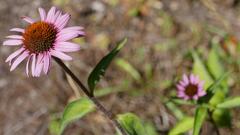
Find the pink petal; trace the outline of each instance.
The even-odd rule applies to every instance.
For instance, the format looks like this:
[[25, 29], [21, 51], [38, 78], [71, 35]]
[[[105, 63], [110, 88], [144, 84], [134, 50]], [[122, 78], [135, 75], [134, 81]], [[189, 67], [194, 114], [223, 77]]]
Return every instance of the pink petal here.
[[24, 29], [20, 28], [13, 28], [9, 30], [12, 31], [24, 33], [26, 31]]
[[202, 97], [202, 96], [206, 95], [206, 92], [202, 90], [198, 92], [198, 96]]
[[3, 42], [3, 45], [13, 46], [20, 45], [23, 43], [22, 40], [17, 40], [9, 39], [11, 40], [7, 40]]
[[188, 84], [189, 82], [188, 78], [186, 74], [184, 74], [183, 77], [183, 81]]
[[38, 54], [37, 58], [37, 62], [36, 67], [35, 74], [38, 78], [40, 76], [43, 66], [43, 54], [39, 53], [41, 54]]
[[20, 49], [11, 54], [6, 60], [5, 62], [8, 62], [15, 58], [17, 56], [25, 50], [24, 48], [20, 48]]
[[22, 53], [13, 63], [10, 69], [10, 71], [12, 71], [25, 59], [28, 55], [29, 57], [29, 52], [26, 51]]
[[78, 37], [78, 33], [66, 33], [68, 34], [63, 34], [58, 36], [56, 40], [58, 42], [67, 41], [72, 39]]
[[45, 21], [46, 17], [46, 13], [44, 9], [42, 8], [37, 9], [39, 10], [39, 14], [40, 14], [41, 21]]
[[51, 55], [63, 60], [72, 60], [72, 57], [69, 56], [64, 53], [60, 52], [61, 51], [51, 50]]
[[65, 14], [57, 19], [55, 24], [59, 30], [60, 30], [66, 26], [70, 18], [70, 15], [66, 13], [67, 14]]
[[198, 95], [194, 95], [193, 98], [194, 100], [198, 100], [199, 96], [198, 98]]
[[177, 87], [178, 90], [180, 91], [184, 91], [185, 88], [182, 86], [178, 84]]
[[46, 53], [44, 57], [44, 65], [43, 69], [45, 74], [47, 74], [49, 70], [50, 61], [50, 57], [48, 53]]
[[25, 16], [24, 16], [20, 18], [24, 19], [23, 20], [31, 24], [35, 22], [32, 18]]
[[31, 65], [32, 74], [33, 78], [35, 75], [35, 71], [36, 67], [35, 69], [36, 65], [36, 54], [33, 54], [32, 59], [32, 67]]
[[24, 38], [20, 35], [9, 35], [11, 36], [7, 36], [6, 38], [17, 39], [22, 39]]
[[47, 15], [46, 21], [48, 22], [52, 22], [55, 16], [55, 13], [56, 7], [52, 7], [49, 11]]
[[181, 98], [185, 97], [185, 93], [181, 91], [180, 93], [179, 91], [177, 96], [180, 98]]
[[26, 66], [26, 73], [28, 77], [29, 75], [29, 66], [30, 60], [32, 56], [31, 54], [28, 58]]
[[193, 84], [195, 84], [196, 80], [194, 75], [192, 73], [190, 76], [190, 82]]
[[184, 100], [189, 100], [190, 98], [186, 95], [182, 98], [184, 98]]
[[52, 19], [52, 23], [56, 24], [55, 23], [56, 21], [59, 16], [61, 16], [61, 11], [57, 11], [55, 15]]
[[61, 42], [57, 43], [57, 45], [55, 47], [55, 49], [63, 52], [71, 52], [80, 50], [80, 45], [74, 43], [68, 42]]

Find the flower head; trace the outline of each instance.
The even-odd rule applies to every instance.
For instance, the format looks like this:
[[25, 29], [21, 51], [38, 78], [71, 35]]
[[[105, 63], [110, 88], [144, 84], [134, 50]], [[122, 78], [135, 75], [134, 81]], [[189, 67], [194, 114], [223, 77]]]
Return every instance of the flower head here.
[[179, 98], [182, 98], [186, 100], [191, 99], [197, 100], [199, 98], [205, 95], [206, 93], [203, 88], [204, 82], [199, 80], [199, 77], [192, 74], [189, 76], [188, 76], [184, 74], [181, 81], [179, 81], [179, 83], [177, 85], [178, 92], [177, 95]]
[[6, 60], [11, 66], [10, 71], [14, 70], [24, 59], [27, 59], [26, 70], [27, 75], [29, 74], [29, 70], [31, 70], [32, 76], [37, 77], [41, 75], [41, 73], [47, 74], [50, 68], [51, 58], [53, 56], [63, 60], [72, 60], [72, 58], [64, 53], [67, 52], [71, 52], [78, 51], [81, 47], [77, 44], [68, 41], [74, 38], [79, 37], [84, 35], [83, 27], [77, 26], [64, 28], [67, 24], [70, 19], [70, 15], [66, 13], [64, 14], [60, 11], [55, 8], [57, 7], [52, 7], [47, 14], [43, 8], [39, 8], [40, 18], [41, 18], [38, 22], [28, 17], [22, 17], [23, 20], [30, 24], [24, 29], [20, 28], [14, 28], [10, 30], [19, 33], [15, 35], [6, 36], [7, 40], [3, 42], [3, 45], [10, 46], [20, 46], [20, 48], [9, 56]]

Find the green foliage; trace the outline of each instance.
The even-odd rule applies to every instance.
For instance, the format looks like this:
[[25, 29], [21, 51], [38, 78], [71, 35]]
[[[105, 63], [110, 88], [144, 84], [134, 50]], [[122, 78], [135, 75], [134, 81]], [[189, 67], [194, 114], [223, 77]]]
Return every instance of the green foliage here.
[[229, 108], [239, 107], [240, 105], [240, 97], [236, 97], [228, 99], [221, 103], [216, 106], [219, 108], [227, 108], [231, 109]]
[[193, 135], [199, 135], [200, 130], [203, 123], [205, 119], [207, 112], [207, 108], [200, 106], [196, 109], [196, 111], [194, 120]]
[[218, 46], [214, 45], [213, 46], [209, 53], [207, 61], [207, 66], [210, 72], [216, 80], [217, 79], [224, 73], [224, 71], [223, 66], [219, 59], [219, 56], [217, 51], [217, 47]]
[[171, 111], [178, 120], [181, 120], [184, 116], [183, 112], [171, 101], [169, 101], [165, 103], [166, 107]]
[[52, 135], [56, 135], [60, 134], [60, 120], [58, 119], [55, 119], [51, 120], [51, 121], [49, 125], [49, 130], [51, 134]]
[[141, 76], [139, 72], [127, 61], [123, 59], [119, 58], [120, 59], [116, 59], [116, 64], [130, 75], [138, 82], [142, 81], [141, 80]]
[[213, 82], [213, 80], [206, 68], [204, 64], [200, 58], [199, 58], [198, 54], [194, 51], [192, 51], [192, 55], [194, 62], [193, 69], [193, 73], [199, 76], [201, 80], [204, 80], [205, 81], [204, 85], [204, 89], [207, 89]]
[[215, 109], [213, 113], [212, 112], [212, 117], [216, 124], [221, 127], [231, 127], [231, 115], [229, 110], [227, 109]]
[[124, 113], [126, 114], [121, 114], [117, 116], [117, 118], [121, 125], [127, 132], [130, 135], [149, 135], [151, 134], [147, 134], [147, 129], [146, 131], [145, 127], [139, 117], [138, 118], [135, 114], [131, 113]]
[[90, 91], [91, 94], [93, 94], [96, 84], [99, 82], [101, 76], [103, 76], [106, 70], [115, 56], [116, 56], [122, 47], [126, 44], [127, 40], [126, 38], [120, 42], [111, 52], [101, 59], [101, 60], [96, 66], [90, 74], [88, 78], [88, 84]]
[[[212, 41], [213, 43], [212, 48], [208, 56], [207, 62], [207, 66], [209, 70], [209, 71], [212, 75], [215, 78], [213, 79], [217, 79], [222, 76], [222, 75], [225, 71], [224, 72], [223, 64], [221, 62], [220, 57], [218, 52], [219, 52], [218, 44], [213, 41]], [[222, 80], [221, 85], [222, 89], [227, 93], [228, 89], [227, 83], [227, 79], [226, 76], [224, 80]]]
[[193, 128], [194, 122], [194, 118], [190, 117], [186, 117], [184, 118], [178, 122], [175, 126], [175, 127], [170, 130], [169, 135], [178, 135], [187, 131]]
[[59, 130], [59, 134], [61, 134], [66, 126], [70, 123], [81, 118], [90, 112], [94, 111], [95, 110], [95, 106], [94, 105], [89, 99], [85, 98], [80, 98], [82, 99], [79, 99], [68, 104], [65, 109], [62, 116], [59, 128], [60, 128]]

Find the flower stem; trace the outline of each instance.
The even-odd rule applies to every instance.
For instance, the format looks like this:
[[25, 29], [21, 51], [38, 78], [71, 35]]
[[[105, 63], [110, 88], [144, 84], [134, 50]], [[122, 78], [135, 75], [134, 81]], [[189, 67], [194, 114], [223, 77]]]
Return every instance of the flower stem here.
[[89, 91], [83, 84], [69, 68], [58, 58], [54, 57], [53, 58], [62, 68], [79, 86], [86, 95], [95, 105], [98, 109], [99, 110], [117, 127], [122, 134], [123, 135], [128, 135], [124, 129], [123, 129], [118, 121], [114, 119], [114, 117], [113, 113], [105, 108], [94, 96], [94, 95], [89, 92]]

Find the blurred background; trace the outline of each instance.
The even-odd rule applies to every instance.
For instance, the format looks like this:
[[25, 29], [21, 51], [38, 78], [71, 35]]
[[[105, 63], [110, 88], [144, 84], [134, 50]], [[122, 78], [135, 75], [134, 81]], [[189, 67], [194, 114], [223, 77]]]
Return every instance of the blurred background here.
[[[201, 50], [203, 54], [209, 50], [209, 42], [215, 38], [220, 39], [224, 48], [230, 41], [233, 48], [229, 53], [235, 57], [237, 53], [234, 48], [238, 41], [240, 29], [240, 0], [122, 0], [17, 0], [0, 0], [0, 41], [3, 42], [5, 36], [10, 35], [9, 29], [15, 27], [24, 27], [27, 25], [19, 18], [22, 16], [29, 16], [39, 20], [38, 6], [49, 10], [52, 5], [56, 6], [60, 9], [71, 14], [72, 19], [70, 21], [69, 26], [78, 25], [85, 27], [86, 37], [73, 40], [78, 43], [83, 47], [80, 51], [69, 55], [75, 57], [73, 61], [67, 63], [76, 75], [86, 84], [87, 76], [100, 59], [110, 51], [122, 38], [127, 37], [128, 41], [126, 45], [121, 51], [117, 58], [113, 61], [102, 80], [97, 87], [96, 94], [102, 103], [116, 114], [128, 112], [133, 112], [143, 119], [142, 120], [152, 124], [156, 129], [159, 134], [167, 134], [167, 131], [175, 124], [176, 119], [172, 113], [163, 103], [163, 99], [169, 96], [175, 89], [175, 84], [182, 74], [190, 72], [192, 65], [192, 60], [189, 56], [189, 50], [197, 48]], [[27, 77], [25, 73], [25, 62], [11, 73], [9, 70], [9, 65], [4, 62], [8, 55], [18, 48], [12, 47], [5, 47], [1, 46], [0, 69], [0, 135], [50, 135], [49, 125], [54, 117], [59, 117], [68, 102], [84, 94], [78, 92], [77, 88], [56, 63], [52, 60], [52, 67], [48, 75], [37, 78]], [[82, 119], [68, 126], [65, 132], [66, 135], [113, 135], [115, 130], [111, 123], [99, 112], [94, 111]], [[233, 113], [233, 125], [231, 129], [223, 128], [220, 130], [222, 134], [231, 134], [235, 135], [239, 134], [240, 123], [240, 119], [238, 115], [240, 110], [236, 109]], [[239, 94], [239, 85], [236, 80], [231, 86], [231, 90], [230, 94]], [[203, 134], [212, 134], [211, 127], [207, 126]], [[236, 75], [235, 80], [239, 79], [239, 69], [233, 69]], [[188, 110], [191, 115], [191, 107], [182, 109]], [[227, 35], [229, 42], [225, 41]]]

